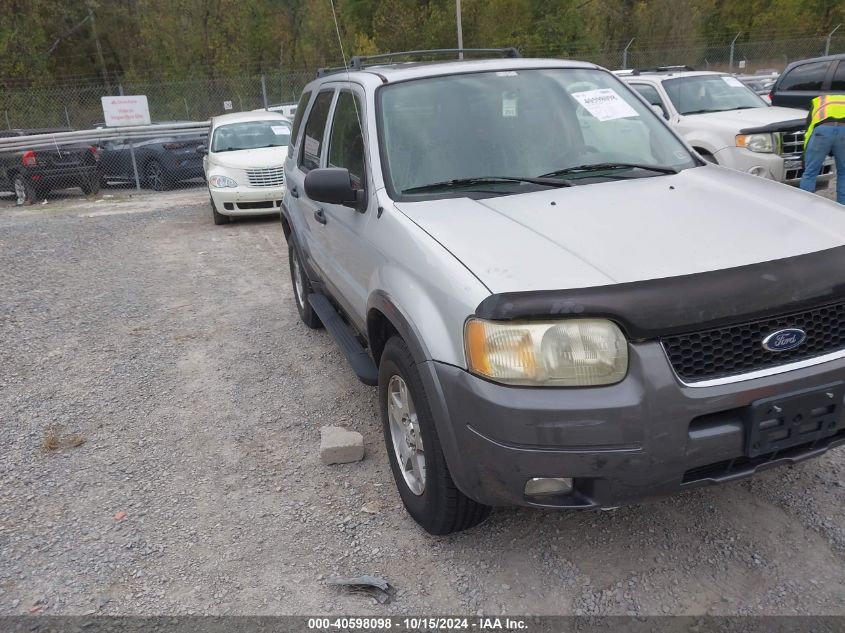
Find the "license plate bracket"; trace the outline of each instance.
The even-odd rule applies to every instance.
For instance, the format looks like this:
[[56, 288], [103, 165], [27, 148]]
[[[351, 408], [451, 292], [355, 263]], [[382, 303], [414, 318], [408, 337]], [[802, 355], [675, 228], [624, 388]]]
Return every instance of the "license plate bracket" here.
[[749, 406], [746, 428], [746, 455], [751, 458], [789, 448], [798, 445], [813, 442], [835, 434], [839, 430], [843, 415], [843, 398], [845, 398], [845, 382], [838, 382], [824, 386], [755, 401]]

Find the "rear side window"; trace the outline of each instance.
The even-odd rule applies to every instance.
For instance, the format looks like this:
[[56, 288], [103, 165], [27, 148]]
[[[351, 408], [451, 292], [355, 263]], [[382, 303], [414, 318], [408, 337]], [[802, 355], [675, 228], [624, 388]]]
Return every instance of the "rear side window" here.
[[350, 91], [341, 91], [335, 109], [330, 139], [329, 152], [329, 166], [347, 168], [350, 173], [351, 180], [356, 189], [364, 188], [364, 149], [363, 138], [359, 118], [363, 113], [360, 102]]
[[815, 62], [798, 66], [785, 75], [777, 91], [821, 91], [823, 81], [830, 66], [830, 62]]
[[299, 165], [302, 170], [307, 172], [320, 166], [320, 158], [327, 120], [334, 93], [333, 90], [319, 93], [309, 114], [305, 127]]
[[831, 91], [845, 91], [845, 60], [840, 61], [834, 75], [831, 86]]
[[631, 84], [631, 87], [635, 89], [649, 104], [660, 107], [664, 115], [667, 114], [665, 106], [656, 88], [647, 84]]
[[292, 158], [294, 154], [294, 150], [303, 116], [312, 93], [308, 91], [303, 93], [295, 109], [295, 115], [291, 135], [291, 141], [288, 147], [288, 157]]

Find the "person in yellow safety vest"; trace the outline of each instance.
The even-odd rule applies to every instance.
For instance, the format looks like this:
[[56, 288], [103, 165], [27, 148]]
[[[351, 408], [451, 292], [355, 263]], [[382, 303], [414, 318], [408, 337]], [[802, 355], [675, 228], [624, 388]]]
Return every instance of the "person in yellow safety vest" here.
[[800, 188], [814, 193], [816, 186], [816, 180], [821, 170], [824, 161], [828, 154], [833, 154], [836, 164], [837, 180], [837, 202], [845, 206], [845, 94], [841, 95], [823, 95], [813, 99], [808, 118], [808, 126], [805, 133], [804, 171], [800, 183]]

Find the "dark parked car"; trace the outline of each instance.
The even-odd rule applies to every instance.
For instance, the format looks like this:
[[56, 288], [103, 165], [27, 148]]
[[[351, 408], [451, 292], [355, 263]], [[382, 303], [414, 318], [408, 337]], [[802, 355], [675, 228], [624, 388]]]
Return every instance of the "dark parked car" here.
[[130, 142], [134, 148], [135, 158], [139, 177], [146, 186], [155, 190], [162, 190], [180, 181], [203, 177], [202, 157], [195, 149], [206, 142], [205, 136], [156, 136], [143, 138], [105, 140], [100, 142], [100, 150], [103, 182], [114, 181], [135, 181], [130, 148]]
[[[89, 145], [76, 143], [67, 145], [47, 145], [35, 144], [30, 148], [4, 151], [0, 148], [0, 190], [10, 190], [15, 192], [18, 204], [34, 201], [45, 196], [50, 190], [71, 187], [79, 187], [86, 195], [96, 193], [99, 189], [100, 179], [97, 149]], [[66, 129], [12, 129], [0, 131], [0, 138], [20, 137], [38, 134], [46, 134], [70, 131]]]
[[771, 97], [772, 105], [798, 108], [809, 110], [813, 98], [822, 94], [845, 93], [845, 54], [839, 54], [830, 56], [807, 59], [791, 63], [780, 76], [772, 88]]

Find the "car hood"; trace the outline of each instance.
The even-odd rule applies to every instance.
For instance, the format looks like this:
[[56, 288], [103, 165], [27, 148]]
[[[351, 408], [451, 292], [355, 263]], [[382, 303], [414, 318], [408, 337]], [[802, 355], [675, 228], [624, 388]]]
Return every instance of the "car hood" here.
[[762, 107], [742, 110], [735, 110], [687, 115], [688, 123], [697, 122], [708, 125], [715, 125], [736, 132], [742, 129], [766, 126], [783, 122], [788, 123], [806, 119], [807, 112], [802, 110], [782, 107]]
[[396, 203], [396, 207], [456, 257], [493, 293], [519, 291], [589, 287], [691, 274], [746, 265], [818, 251], [845, 244], [845, 215], [836, 203], [791, 187], [716, 166], [701, 166], [674, 175], [592, 184], [477, 200], [462, 198]]
[[237, 168], [242, 169], [281, 166], [283, 163], [287, 153], [287, 146], [279, 147], [262, 148], [247, 150], [238, 150], [223, 152], [217, 152], [209, 155], [213, 164], [223, 167]]

